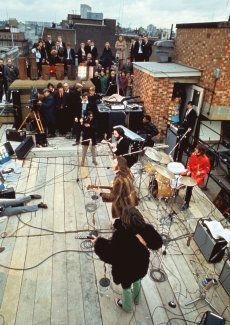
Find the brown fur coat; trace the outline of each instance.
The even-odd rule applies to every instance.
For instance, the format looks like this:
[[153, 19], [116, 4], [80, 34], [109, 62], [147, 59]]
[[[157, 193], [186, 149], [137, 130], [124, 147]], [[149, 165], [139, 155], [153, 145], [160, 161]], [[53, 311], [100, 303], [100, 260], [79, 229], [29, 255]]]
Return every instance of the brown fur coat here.
[[118, 172], [115, 177], [113, 182], [113, 186], [110, 193], [101, 193], [101, 196], [104, 202], [112, 202], [112, 218], [119, 218], [122, 214], [124, 208], [128, 205], [132, 206], [136, 206], [137, 204], [137, 198], [135, 190], [134, 185], [133, 186], [134, 181], [133, 177], [130, 175], [124, 176], [122, 175]]

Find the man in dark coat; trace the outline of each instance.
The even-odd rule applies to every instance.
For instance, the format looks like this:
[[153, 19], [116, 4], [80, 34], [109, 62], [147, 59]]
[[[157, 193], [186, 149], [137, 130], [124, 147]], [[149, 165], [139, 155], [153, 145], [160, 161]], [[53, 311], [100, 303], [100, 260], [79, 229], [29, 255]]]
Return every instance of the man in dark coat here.
[[135, 62], [140, 62], [144, 61], [144, 42], [142, 36], [143, 35], [139, 35], [138, 38], [139, 39], [135, 42], [133, 50]]
[[[115, 301], [117, 305], [127, 312], [132, 312], [133, 308], [133, 299], [135, 304], [139, 304], [140, 300], [141, 284], [141, 279], [147, 274], [150, 254], [148, 248], [156, 250], [162, 247], [163, 242], [161, 237], [151, 224], [146, 224], [140, 212], [134, 207], [127, 206], [125, 209], [123, 214], [116, 225], [117, 230], [113, 234], [112, 238], [108, 240], [102, 237], [94, 238], [92, 240], [95, 246], [95, 253], [106, 263], [112, 264], [112, 274], [114, 282], [121, 285], [123, 289], [122, 299], [117, 298]], [[133, 290], [130, 288], [133, 284]]]
[[46, 87], [43, 91], [44, 98], [41, 104], [41, 110], [40, 108], [41, 114], [44, 118], [44, 127], [47, 128], [48, 134], [51, 137], [55, 137], [55, 133], [56, 117], [55, 101], [54, 96], [50, 94], [50, 90], [47, 88]]
[[148, 62], [150, 57], [152, 54], [152, 45], [148, 39], [147, 35], [146, 37], [145, 35], [143, 39], [144, 41], [144, 61]]
[[[179, 142], [178, 146], [176, 148], [174, 155], [174, 160], [178, 162], [181, 162], [183, 154], [187, 149], [189, 145], [189, 138], [195, 126], [195, 124], [197, 117], [196, 111], [193, 108], [193, 103], [194, 102], [190, 101], [187, 104], [187, 109], [185, 115], [179, 128], [177, 134], [177, 143]], [[185, 135], [186, 131], [188, 133]]]
[[88, 39], [87, 44], [85, 47], [86, 56], [89, 53], [93, 54], [92, 55], [92, 57], [94, 61], [96, 60], [98, 56], [98, 52], [96, 47], [95, 46], [94, 41], [90, 40], [89, 41]]
[[10, 86], [13, 82], [14, 80], [18, 79], [19, 75], [19, 71], [17, 67], [13, 65], [13, 60], [8, 58], [7, 63], [4, 67], [4, 74], [7, 81], [7, 89], [6, 100], [8, 103], [10, 102], [11, 94]]
[[65, 48], [64, 49], [64, 56], [66, 65], [75, 65], [75, 52], [73, 48], [71, 48], [71, 44], [69, 43], [67, 43], [67, 47]]
[[152, 147], [154, 144], [154, 142], [153, 137], [157, 135], [158, 135], [159, 132], [157, 128], [151, 121], [151, 116], [149, 115], [144, 115], [143, 120], [143, 125], [140, 131], [138, 131], [138, 134], [145, 139], [144, 146], [148, 146]]
[[55, 45], [54, 40], [53, 42], [52, 37], [51, 35], [47, 35], [47, 41], [45, 42], [45, 46], [48, 56], [50, 62], [51, 55], [51, 52], [53, 48]]

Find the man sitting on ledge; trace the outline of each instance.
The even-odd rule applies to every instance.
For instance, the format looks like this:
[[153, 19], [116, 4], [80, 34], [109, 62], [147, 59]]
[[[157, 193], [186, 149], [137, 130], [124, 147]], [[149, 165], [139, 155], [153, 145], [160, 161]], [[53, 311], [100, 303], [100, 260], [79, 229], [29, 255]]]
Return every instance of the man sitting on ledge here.
[[47, 209], [48, 207], [47, 205], [42, 202], [36, 205], [26, 206], [22, 206], [20, 205], [35, 199], [41, 199], [41, 196], [37, 194], [32, 194], [32, 195], [21, 197], [23, 198], [11, 199], [7, 199], [1, 198], [0, 201], [0, 217], [7, 216], [11, 216], [23, 213], [29, 212], [33, 212], [38, 211], [39, 208]]

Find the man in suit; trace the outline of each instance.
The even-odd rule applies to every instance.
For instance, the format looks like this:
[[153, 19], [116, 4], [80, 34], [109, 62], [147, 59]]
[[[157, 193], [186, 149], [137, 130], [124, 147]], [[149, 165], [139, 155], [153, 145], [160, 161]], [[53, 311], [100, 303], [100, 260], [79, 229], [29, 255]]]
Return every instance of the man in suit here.
[[[190, 101], [187, 104], [187, 108], [184, 117], [180, 126], [177, 133], [177, 143], [179, 143], [177, 147], [176, 148], [174, 155], [174, 160], [178, 162], [181, 162], [183, 154], [187, 149], [189, 145], [189, 137], [194, 129], [197, 116], [196, 112], [193, 108], [193, 103], [194, 102]], [[185, 135], [186, 131], [188, 133]]]
[[45, 48], [47, 52], [49, 60], [50, 60], [51, 55], [51, 51], [55, 45], [54, 40], [53, 42], [52, 37], [51, 35], [47, 35], [47, 41], [45, 43]]
[[[71, 144], [74, 146], [78, 145], [80, 141], [81, 131], [82, 131], [82, 127], [81, 122], [80, 124], [81, 119], [85, 119], [89, 110], [89, 104], [88, 97], [88, 93], [83, 93], [80, 100], [78, 100], [75, 102], [74, 121], [74, 132], [75, 130], [76, 139], [75, 143]], [[75, 96], [76, 98], [76, 95]]]
[[64, 48], [64, 53], [65, 61], [67, 65], [75, 65], [75, 52], [73, 48], [71, 48], [71, 44], [69, 43], [67, 43], [66, 46], [65, 50]]
[[4, 67], [4, 75], [6, 79], [7, 83], [6, 99], [7, 103], [9, 103], [11, 99], [11, 93], [10, 86], [17, 78], [18, 80], [19, 75], [19, 71], [17, 67], [13, 65], [13, 60], [8, 58], [7, 63]]
[[138, 38], [139, 39], [135, 42], [133, 52], [134, 50], [134, 56], [135, 62], [140, 62], [144, 61], [144, 43], [142, 35], [139, 35]]
[[98, 56], [98, 52], [96, 47], [95, 46], [94, 42], [95, 41], [89, 40], [88, 39], [87, 44], [85, 47], [86, 56], [89, 53], [93, 54], [92, 55], [92, 57], [94, 61], [96, 60]]
[[144, 36], [143, 41], [144, 39], [144, 61], [148, 62], [150, 57], [152, 53], [152, 45], [149, 41], [147, 36]]

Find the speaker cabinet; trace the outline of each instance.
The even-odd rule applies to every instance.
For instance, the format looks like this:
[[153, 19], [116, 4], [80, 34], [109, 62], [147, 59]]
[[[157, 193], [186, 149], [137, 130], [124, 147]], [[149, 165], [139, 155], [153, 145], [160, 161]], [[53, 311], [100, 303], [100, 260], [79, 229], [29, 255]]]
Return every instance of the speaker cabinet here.
[[14, 126], [16, 129], [21, 125], [22, 121], [22, 111], [21, 104], [20, 91], [18, 90], [12, 90], [12, 99], [14, 111], [14, 120], [15, 118]]
[[16, 195], [15, 197], [15, 192], [13, 187], [11, 187], [6, 189], [5, 189], [0, 192], [0, 198], [15, 199]]
[[7, 141], [11, 141], [22, 142], [26, 137], [26, 132], [24, 131], [19, 131], [11, 129], [7, 129], [6, 132], [6, 137]]
[[200, 323], [198, 324], [203, 325], [225, 325], [225, 319], [222, 317], [213, 313], [214, 312], [208, 311], [203, 315], [203, 316]]
[[229, 259], [225, 261], [223, 268], [219, 277], [219, 280], [221, 284], [229, 296], [230, 296], [230, 261]]
[[6, 142], [4, 145], [5, 148], [9, 156], [12, 156], [14, 153], [14, 151], [12, 147], [10, 142]]
[[15, 153], [16, 153], [18, 159], [24, 159], [28, 154], [33, 147], [34, 145], [33, 137], [31, 136], [29, 136], [25, 138], [19, 146], [15, 149]]
[[35, 135], [36, 145], [43, 145], [47, 144], [47, 138], [46, 133], [38, 133], [36, 134]]
[[214, 263], [220, 262], [222, 259], [225, 253], [225, 248], [227, 244], [226, 240], [222, 239], [218, 239], [218, 240], [214, 239], [208, 229], [204, 224], [203, 221], [211, 221], [211, 219], [200, 219], [197, 223], [196, 229], [194, 235], [194, 240], [205, 258], [207, 262]]

